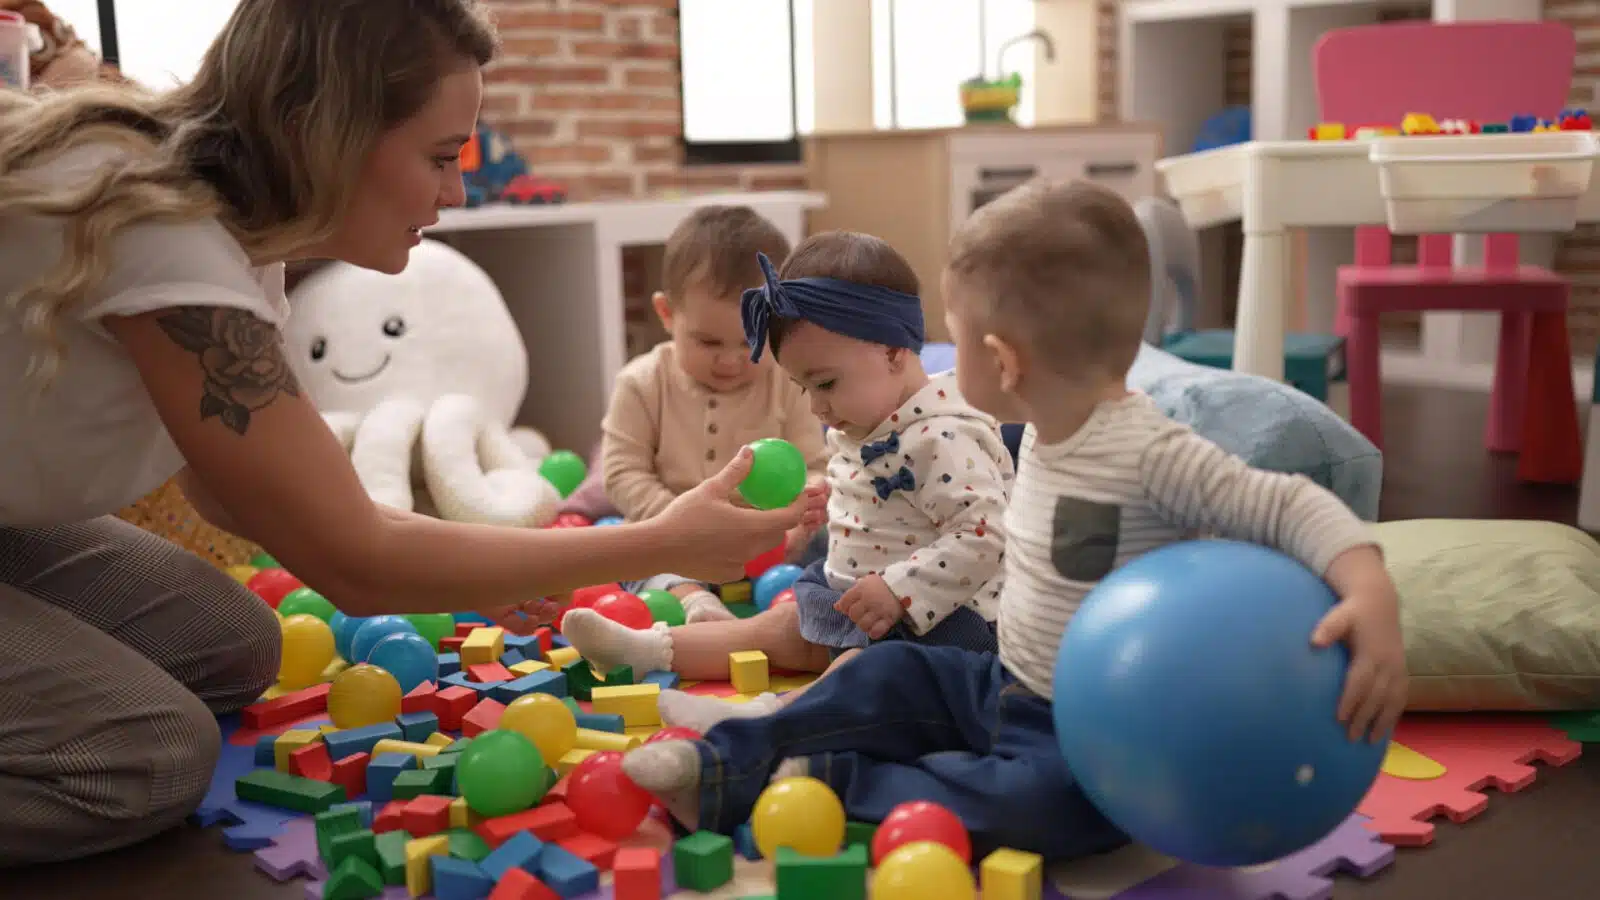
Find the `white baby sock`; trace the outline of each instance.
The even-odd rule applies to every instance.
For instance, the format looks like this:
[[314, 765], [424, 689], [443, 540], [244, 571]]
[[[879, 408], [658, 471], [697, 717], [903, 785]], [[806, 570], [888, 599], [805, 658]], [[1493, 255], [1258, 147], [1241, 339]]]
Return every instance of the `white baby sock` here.
[[583, 658], [600, 674], [624, 666], [632, 667], [636, 677], [652, 671], [670, 671], [673, 653], [672, 639], [665, 623], [655, 623], [648, 629], [636, 630], [608, 619], [591, 609], [574, 608], [567, 611], [562, 622], [562, 633]]
[[809, 760], [804, 757], [787, 758], [778, 764], [768, 783], [775, 783], [787, 778], [809, 776], [810, 772]]
[[698, 794], [701, 765], [699, 754], [692, 741], [681, 740], [667, 740], [641, 746], [625, 754], [621, 765], [623, 772], [639, 786], [657, 797], [677, 820], [691, 830], [698, 828]]
[[735, 619], [735, 615], [725, 607], [715, 595], [708, 591], [700, 590], [681, 600], [686, 616], [685, 623]]
[[692, 695], [678, 690], [663, 690], [659, 696], [658, 707], [663, 723], [670, 726], [687, 727], [703, 734], [722, 721], [731, 718], [753, 718], [770, 714], [779, 708], [779, 698], [774, 693], [764, 693], [744, 703], [735, 703], [713, 696]]

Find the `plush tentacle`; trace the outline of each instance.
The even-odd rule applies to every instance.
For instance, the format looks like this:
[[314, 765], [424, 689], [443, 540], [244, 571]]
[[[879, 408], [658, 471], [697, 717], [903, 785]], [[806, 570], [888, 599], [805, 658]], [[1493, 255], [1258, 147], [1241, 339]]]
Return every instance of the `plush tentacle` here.
[[421, 404], [407, 398], [391, 398], [378, 403], [363, 418], [352, 442], [351, 460], [363, 486], [376, 503], [408, 511], [413, 509], [412, 474], [413, 454], [426, 411]]
[[[529, 464], [501, 425], [489, 422], [477, 400], [465, 395], [447, 395], [436, 400], [429, 409], [423, 425], [421, 445], [424, 478], [434, 504], [444, 518], [456, 521], [537, 528], [553, 520], [560, 494]], [[486, 459], [482, 452], [486, 446], [492, 451]]]

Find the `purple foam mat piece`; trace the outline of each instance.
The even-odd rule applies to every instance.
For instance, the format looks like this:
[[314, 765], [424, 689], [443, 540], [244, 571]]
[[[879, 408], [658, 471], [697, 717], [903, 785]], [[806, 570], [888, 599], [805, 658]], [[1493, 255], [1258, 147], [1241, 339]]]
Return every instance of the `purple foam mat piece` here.
[[239, 727], [239, 718], [236, 714], [217, 718], [222, 737], [221, 752], [207, 793], [191, 820], [202, 827], [224, 825], [224, 844], [234, 851], [244, 852], [269, 847], [286, 822], [297, 817], [296, 813], [239, 800], [234, 787], [236, 780], [255, 768], [253, 746], [231, 744], [229, 738]]
[[273, 845], [256, 851], [254, 855], [256, 867], [277, 881], [282, 882], [298, 877], [317, 879], [326, 879], [328, 873], [320, 858], [316, 837], [315, 821], [309, 817], [299, 817], [286, 823]]
[[[1396, 850], [1363, 825], [1367, 817], [1353, 815], [1322, 841], [1263, 870], [1212, 869], [1183, 863], [1115, 895], [1111, 900], [1327, 900], [1332, 897], [1334, 876], [1341, 871], [1362, 878], [1374, 875], [1394, 861]], [[1057, 893], [1058, 900], [1071, 900]]]

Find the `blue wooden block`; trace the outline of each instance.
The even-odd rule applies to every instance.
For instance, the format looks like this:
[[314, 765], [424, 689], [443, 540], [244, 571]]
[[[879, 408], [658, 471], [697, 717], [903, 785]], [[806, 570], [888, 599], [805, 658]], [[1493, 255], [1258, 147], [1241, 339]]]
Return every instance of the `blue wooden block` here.
[[734, 845], [737, 852], [747, 860], [758, 861], [763, 857], [753, 837], [753, 832], [751, 823], [747, 822], [736, 827], [734, 837]]
[[459, 653], [438, 653], [439, 673], [441, 678], [461, 672], [461, 665]]
[[448, 856], [439, 855], [430, 857], [433, 883], [433, 896], [440, 900], [485, 900], [494, 889], [495, 881], [483, 871], [479, 865], [469, 860]]
[[546, 844], [539, 857], [538, 878], [563, 898], [572, 898], [595, 891], [599, 885], [599, 872], [595, 866], [555, 844]]
[[374, 818], [373, 804], [368, 800], [341, 803], [333, 805], [329, 811], [337, 811], [352, 808], [356, 809], [363, 827], [370, 829]]
[[[259, 737], [255, 745], [253, 761], [256, 766], [276, 766], [276, 756], [275, 745], [278, 735], [265, 735]], [[1600, 389], [1600, 379], [1596, 379], [1597, 389]]]
[[527, 659], [521, 650], [514, 648], [509, 648], [502, 653], [499, 662], [508, 668], [523, 662]]
[[519, 677], [509, 682], [498, 683], [490, 693], [491, 698], [504, 704], [508, 704], [519, 697], [532, 693], [544, 693], [559, 697], [566, 696], [566, 678], [563, 673], [552, 670], [543, 670]]
[[410, 754], [400, 753], [383, 753], [374, 757], [369, 761], [367, 769], [367, 796], [374, 802], [387, 803], [393, 799], [393, 783], [399, 773], [416, 767], [416, 758]]
[[522, 651], [526, 658], [527, 649], [532, 645], [535, 649], [534, 659], [539, 655], [537, 648], [537, 638], [532, 635], [505, 634], [503, 638], [503, 645], [507, 650], [514, 649]]
[[396, 723], [400, 728], [405, 741], [420, 743], [433, 733], [439, 730], [439, 720], [436, 714], [429, 712], [423, 712], [404, 713], [396, 718]]
[[677, 689], [680, 683], [680, 677], [678, 673], [667, 671], [655, 671], [646, 673], [639, 681], [640, 684], [658, 684], [662, 690], [672, 690]]
[[545, 845], [530, 832], [524, 831], [515, 834], [477, 863], [479, 867], [491, 878], [498, 883], [511, 868], [520, 868], [536, 874], [538, 861]]
[[467, 673], [459, 671], [441, 679], [441, 685], [465, 687], [475, 692], [480, 698], [490, 696], [493, 689], [507, 683], [503, 681], [485, 682], [478, 682], [471, 680]]
[[625, 732], [625, 725], [623, 716], [619, 714], [582, 712], [575, 715], [577, 727], [593, 730], [621, 734]]
[[358, 753], [370, 753], [380, 740], [390, 739], [397, 740], [403, 739], [402, 731], [396, 723], [388, 722], [352, 729], [328, 733], [322, 737], [332, 759], [336, 761]]

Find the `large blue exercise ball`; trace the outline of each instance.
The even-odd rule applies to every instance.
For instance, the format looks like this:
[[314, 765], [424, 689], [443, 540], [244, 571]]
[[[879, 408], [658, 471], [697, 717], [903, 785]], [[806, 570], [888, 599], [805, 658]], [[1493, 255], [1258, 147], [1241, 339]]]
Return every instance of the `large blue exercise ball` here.
[[368, 656], [379, 641], [394, 634], [406, 633], [417, 634], [415, 627], [406, 617], [395, 615], [381, 615], [365, 619], [356, 630], [351, 640], [351, 656], [347, 657], [348, 662], [355, 664], [367, 662]]
[[427, 638], [416, 632], [397, 632], [381, 638], [367, 654], [365, 662], [385, 670], [395, 677], [403, 693], [408, 693], [425, 682], [437, 682], [439, 678], [439, 664], [437, 652]]
[[769, 609], [774, 599], [785, 590], [789, 589], [803, 573], [803, 569], [795, 564], [782, 563], [771, 567], [757, 577], [753, 585], [752, 598], [754, 605], [762, 610]]
[[1095, 806], [1130, 837], [1174, 858], [1207, 866], [1245, 866], [1274, 861], [1320, 841], [1352, 814], [1378, 776], [1386, 745], [1352, 740], [1336, 715], [1349, 661], [1345, 647], [1312, 648], [1309, 636], [1337, 599], [1319, 576], [1283, 553], [1252, 544], [1209, 540], [1177, 543], [1138, 557], [1110, 574], [1091, 591], [1063, 634], [1054, 677], [1054, 720], [1065, 761]]

